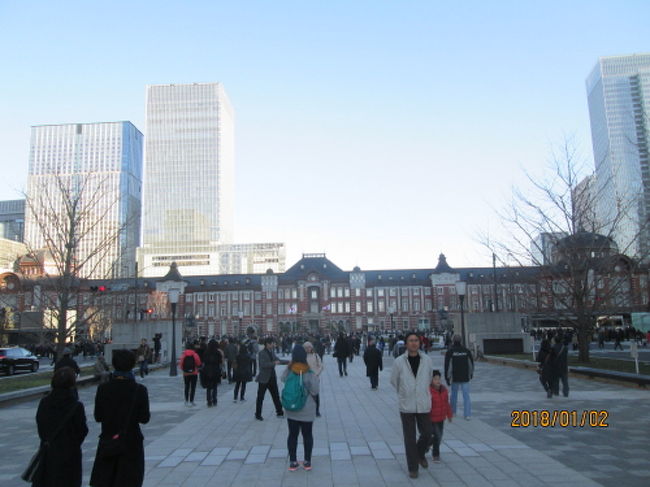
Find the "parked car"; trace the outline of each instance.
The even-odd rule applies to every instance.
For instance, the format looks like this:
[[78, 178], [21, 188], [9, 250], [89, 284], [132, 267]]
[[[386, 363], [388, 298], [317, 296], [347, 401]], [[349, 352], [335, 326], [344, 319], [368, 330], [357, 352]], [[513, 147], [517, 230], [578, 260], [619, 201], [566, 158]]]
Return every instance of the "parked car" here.
[[27, 370], [35, 373], [39, 367], [39, 359], [29, 351], [20, 347], [12, 347], [10, 348], [0, 348], [0, 371], [4, 371], [6, 375], [12, 375], [19, 370]]

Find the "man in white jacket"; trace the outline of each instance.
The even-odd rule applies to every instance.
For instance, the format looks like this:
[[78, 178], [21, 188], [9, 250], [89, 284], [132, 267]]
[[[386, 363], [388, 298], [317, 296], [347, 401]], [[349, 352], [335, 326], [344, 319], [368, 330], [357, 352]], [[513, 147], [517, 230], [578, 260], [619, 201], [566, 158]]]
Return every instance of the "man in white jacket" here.
[[[431, 402], [429, 387], [432, 379], [433, 367], [431, 360], [426, 354], [420, 351], [420, 339], [416, 333], [409, 333], [406, 338], [406, 346], [407, 352], [397, 357], [393, 365], [391, 377], [391, 383], [397, 391], [402, 424], [407, 463], [410, 478], [418, 478], [418, 466], [428, 467], [425, 455], [432, 433], [432, 427], [430, 418]], [[416, 442], [416, 425], [421, 436]]]

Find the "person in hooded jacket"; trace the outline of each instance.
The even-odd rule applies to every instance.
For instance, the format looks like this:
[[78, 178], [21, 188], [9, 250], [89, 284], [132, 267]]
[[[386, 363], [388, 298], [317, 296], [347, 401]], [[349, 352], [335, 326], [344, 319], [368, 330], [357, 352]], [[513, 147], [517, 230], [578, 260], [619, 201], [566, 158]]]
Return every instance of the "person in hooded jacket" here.
[[548, 399], [552, 397], [552, 387], [551, 385], [553, 369], [553, 353], [549, 339], [544, 339], [541, 343], [537, 356], [539, 380], [547, 394]]
[[[303, 344], [303, 346], [307, 354], [307, 362], [311, 370], [320, 382], [320, 376], [323, 370], [324, 366], [321, 358], [317, 352], [315, 351], [314, 346], [311, 342], [308, 341]], [[316, 403], [316, 417], [320, 417], [320, 400], [319, 393], [313, 396]]]
[[319, 380], [314, 373], [310, 371], [307, 361], [307, 353], [302, 345], [296, 344], [292, 351], [291, 361], [280, 377], [282, 382], [286, 382], [291, 373], [302, 375], [303, 386], [308, 394], [304, 407], [298, 411], [286, 411], [289, 432], [287, 442], [290, 460], [289, 471], [294, 471], [298, 469], [297, 454], [297, 448], [298, 434], [302, 433], [304, 448], [304, 457], [303, 468], [308, 471], [312, 469], [311, 460], [313, 445], [313, 439], [312, 428], [316, 412], [316, 403], [313, 396], [319, 394]]
[[[50, 393], [41, 399], [37, 411], [36, 420], [39, 437], [42, 443], [49, 442], [44, 460], [36, 474], [36, 480], [31, 484], [35, 487], [80, 487], [82, 482], [82, 457], [81, 446], [88, 432], [84, 407], [78, 400], [76, 393], [76, 374], [73, 368], [67, 367], [61, 367], [54, 372], [51, 382], [52, 389]], [[56, 436], [51, 438], [55, 432]]]
[[[182, 353], [178, 363], [179, 367], [183, 372], [185, 405], [189, 407], [191, 406], [195, 406], [194, 399], [198, 377], [200, 366], [201, 368], [201, 359], [194, 349], [194, 343], [188, 342], [186, 346], [186, 350]], [[194, 361], [194, 365], [193, 370], [184, 370], [185, 358], [189, 356], [193, 357]]]
[[200, 372], [203, 386], [206, 390], [207, 402], [208, 407], [217, 406], [217, 392], [218, 386], [221, 382], [222, 366], [224, 361], [223, 352], [219, 349], [218, 344], [213, 338], [207, 345], [206, 349], [203, 354], [203, 366]]
[[446, 418], [451, 423], [453, 415], [449, 401], [448, 391], [445, 386], [441, 383], [441, 374], [439, 370], [433, 370], [432, 379], [430, 388], [431, 400], [431, 411], [430, 415], [432, 424], [432, 455], [434, 463], [440, 463], [440, 446], [442, 439], [444, 428], [444, 422]]
[[[99, 385], [96, 392], [94, 414], [95, 420], [101, 424], [100, 442], [98, 446], [90, 481], [90, 487], [139, 487], [143, 484], [145, 470], [144, 447], [144, 438], [139, 425], [148, 423], [150, 419], [149, 401], [147, 388], [141, 384], [138, 384], [132, 371], [136, 362], [136, 356], [130, 350], [114, 350], [112, 360], [114, 371], [109, 382]], [[101, 439], [113, 438], [117, 433], [122, 437], [125, 445], [125, 452], [116, 456], [106, 456]]]

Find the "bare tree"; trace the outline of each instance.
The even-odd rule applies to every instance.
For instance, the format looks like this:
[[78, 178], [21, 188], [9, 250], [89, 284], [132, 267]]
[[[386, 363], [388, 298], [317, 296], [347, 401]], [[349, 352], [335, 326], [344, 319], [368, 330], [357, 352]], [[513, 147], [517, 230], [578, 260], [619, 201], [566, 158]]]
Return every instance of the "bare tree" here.
[[[132, 221], [119, 223], [120, 202], [118, 198], [107, 197], [112, 182], [109, 177], [86, 174], [36, 176], [31, 178], [29, 192], [25, 195], [28, 217], [32, 223], [32, 234], [27, 236], [27, 245], [31, 255], [43, 254], [44, 278], [43, 306], [49, 310], [56, 325], [57, 351], [61, 352], [67, 340], [82, 324], [85, 328], [103, 308], [95, 303], [82, 303], [80, 292], [83, 281], [89, 278], [111, 278], [111, 271], [101, 270], [107, 261], [114, 264], [119, 254], [120, 238]], [[74, 309], [82, 312], [73, 317], [69, 311]]]
[[[647, 233], [647, 221], [642, 221], [631, 242], [623, 248], [617, 248], [614, 238], [628, 216], [638, 210], [639, 195], [631, 195], [627, 198], [615, 201], [608, 212], [600, 211], [599, 205], [603, 200], [607, 185], [597, 184], [578, 155], [571, 141], [565, 138], [558, 151], [553, 152], [547, 177], [539, 180], [527, 173], [528, 188], [514, 188], [512, 199], [504, 211], [498, 213], [504, 227], [504, 236], [497, 240], [482, 236], [480, 241], [498, 256], [504, 256], [522, 266], [531, 265], [540, 266], [538, 278], [541, 289], [552, 297], [552, 303], [545, 310], [561, 324], [573, 327], [578, 337], [580, 362], [589, 362], [589, 344], [595, 328], [597, 317], [608, 314], [614, 309], [631, 306], [629, 278], [644, 257], [635, 252], [636, 259], [627, 258], [633, 247]], [[603, 286], [603, 277], [609, 277], [607, 286]], [[625, 300], [618, 299], [627, 292]]]

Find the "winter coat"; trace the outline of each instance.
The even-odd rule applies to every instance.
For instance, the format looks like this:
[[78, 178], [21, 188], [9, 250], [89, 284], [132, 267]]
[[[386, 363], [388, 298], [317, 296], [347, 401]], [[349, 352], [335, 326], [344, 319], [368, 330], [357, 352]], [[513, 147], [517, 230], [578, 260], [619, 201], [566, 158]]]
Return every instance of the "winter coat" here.
[[80, 369], [76, 361], [72, 357], [68, 355], [64, 355], [61, 359], [57, 361], [54, 367], [55, 371], [63, 367], [69, 367], [73, 369], [78, 376], [80, 373]]
[[455, 344], [446, 352], [445, 359], [445, 378], [447, 383], [465, 383], [470, 381], [473, 376], [474, 364], [471, 352], [460, 344]]
[[537, 355], [537, 360], [539, 364], [539, 369], [540, 377], [543, 383], [548, 384], [551, 380], [552, 376], [553, 364], [554, 361], [553, 356], [553, 352], [551, 348], [540, 348]]
[[[121, 377], [116, 377], [107, 383], [98, 386], [95, 398], [94, 416], [96, 421], [101, 423], [101, 431], [100, 438], [111, 437], [124, 429], [127, 448], [125, 455], [114, 458], [101, 458], [101, 448], [99, 446], [93, 467], [90, 483], [91, 487], [140, 487], [143, 483], [145, 467], [143, 437], [139, 424], [145, 424], [149, 422], [150, 416], [148, 392], [145, 386], [138, 384], [134, 380]], [[133, 409], [129, 418], [129, 411], [133, 405]], [[127, 417], [129, 421], [125, 428]]]
[[252, 379], [252, 369], [251, 364], [252, 362], [248, 354], [241, 354], [237, 356], [235, 362], [236, 366], [234, 369], [234, 374], [233, 381], [250, 382]]
[[378, 374], [378, 371], [383, 370], [383, 365], [382, 354], [376, 347], [374, 344], [367, 347], [364, 353], [363, 358], [364, 362], [366, 366], [366, 375], [369, 377]]
[[281, 376], [281, 380], [284, 384], [291, 372], [296, 373], [302, 372], [303, 386], [306, 390], [308, 394], [304, 407], [298, 411], [289, 411], [285, 410], [285, 416], [289, 419], [306, 422], [314, 422], [316, 413], [316, 404], [313, 396], [319, 395], [319, 379], [314, 373], [309, 370], [309, 365], [302, 363], [294, 363], [285, 368]]
[[221, 383], [221, 375], [223, 359], [222, 352], [219, 350], [211, 354], [206, 350], [204, 354], [203, 366], [200, 372], [202, 386], [206, 388], [213, 388]]
[[430, 416], [432, 422], [441, 422], [448, 418], [450, 420], [453, 416], [451, 406], [449, 402], [448, 391], [446, 387], [441, 384], [439, 389], [436, 389], [432, 386], [430, 386], [431, 403], [431, 411]]
[[349, 346], [348, 342], [345, 337], [341, 338], [338, 338], [336, 342], [334, 347], [334, 351], [337, 357], [341, 359], [346, 358], [352, 354]]
[[431, 400], [429, 389], [433, 373], [433, 367], [431, 358], [419, 350], [420, 362], [417, 372], [417, 376], [414, 375], [408, 360], [408, 353], [404, 353], [396, 358], [392, 367], [391, 382], [392, 386], [397, 390], [399, 407], [400, 412], [409, 413], [429, 413], [431, 409]]
[[275, 367], [275, 361], [286, 364], [289, 362], [285, 361], [280, 361], [273, 351], [269, 350], [266, 347], [258, 353], [258, 374], [256, 378], [256, 382], [264, 384], [268, 383], [274, 375]]
[[41, 400], [37, 409], [36, 420], [40, 442], [49, 441], [52, 434], [74, 407], [76, 411], [66, 420], [66, 424], [51, 441], [46, 456], [44, 468], [39, 471], [38, 478], [32, 485], [36, 487], [80, 487], [82, 482], [82, 458], [81, 445], [88, 432], [84, 407], [77, 399], [72, 389], [55, 389]]
[[307, 353], [307, 362], [309, 366], [311, 371], [317, 376], [315, 377], [320, 377], [323, 369], [323, 365], [322, 361], [320, 357], [317, 353]]
[[182, 354], [179, 360], [178, 365], [181, 371], [183, 370], [183, 361], [186, 356], [190, 355], [194, 356], [195, 363], [195, 367], [194, 372], [186, 373], [188, 372], [183, 372], [183, 376], [194, 375], [198, 375], [201, 364], [201, 360], [199, 356], [195, 351], [190, 349], [186, 349]]
[[231, 362], [235, 360], [238, 353], [238, 346], [233, 343], [229, 343], [225, 348], [225, 356], [227, 360]]
[[556, 374], [562, 374], [568, 372], [568, 347], [563, 343], [557, 343], [552, 346], [553, 358], [553, 372]]

